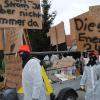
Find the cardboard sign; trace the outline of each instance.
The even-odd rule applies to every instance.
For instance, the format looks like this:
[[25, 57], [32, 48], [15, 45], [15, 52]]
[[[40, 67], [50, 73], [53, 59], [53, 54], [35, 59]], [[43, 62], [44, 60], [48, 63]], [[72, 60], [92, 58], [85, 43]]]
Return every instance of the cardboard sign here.
[[59, 23], [56, 27], [56, 31], [57, 33], [58, 44], [65, 43], [65, 33], [64, 22]]
[[23, 33], [23, 29], [15, 28], [11, 28], [7, 29], [3, 29], [5, 30], [5, 36], [6, 40], [5, 43], [5, 47], [4, 51], [5, 53], [8, 52], [6, 53], [17, 52], [19, 47], [19, 46], [23, 44], [23, 40], [22, 37]]
[[6, 68], [5, 73], [5, 86], [8, 88], [14, 88], [19, 89], [22, 85], [22, 62], [20, 57], [19, 56], [11, 55], [6, 55], [5, 58], [5, 64]]
[[0, 29], [0, 50], [3, 50], [4, 49], [3, 38], [3, 29]]
[[73, 18], [71, 19], [70, 20], [70, 32], [72, 40], [75, 41], [76, 39], [76, 31], [74, 22], [74, 18]]
[[49, 31], [50, 41], [52, 45], [53, 46], [57, 44], [57, 39], [55, 27], [52, 27]]
[[100, 51], [100, 17], [99, 19], [100, 15], [98, 11], [99, 9], [100, 11], [100, 6], [91, 6], [90, 8], [89, 6], [89, 11], [82, 14], [73, 18], [70, 20], [71, 34], [73, 39], [76, 40], [77, 46], [77, 50], [80, 51], [88, 51], [93, 50]]
[[74, 23], [73, 23], [75, 26], [76, 34], [77, 42], [78, 50], [81, 51], [87, 50], [85, 51], [95, 50], [99, 51], [100, 49], [100, 19], [95, 18], [97, 17], [91, 16], [87, 16], [83, 17], [78, 17], [74, 18]]
[[19, 27], [31, 29], [40, 29], [42, 28], [41, 11], [40, 4], [40, 0], [0, 0], [0, 27]]
[[82, 17], [86, 17], [89, 16], [89, 12], [86, 12], [82, 14], [71, 19], [70, 20], [70, 29], [71, 37], [73, 41], [76, 41], [77, 37], [76, 39], [77, 32], [74, 21], [74, 18], [80, 17], [84, 18]]
[[100, 16], [100, 5], [96, 5], [98, 6], [90, 6], [89, 9], [89, 14], [92, 16]]
[[66, 42], [65, 41], [65, 36], [64, 23], [62, 22], [58, 24], [58, 25], [51, 28], [48, 34], [49, 34], [52, 46]]

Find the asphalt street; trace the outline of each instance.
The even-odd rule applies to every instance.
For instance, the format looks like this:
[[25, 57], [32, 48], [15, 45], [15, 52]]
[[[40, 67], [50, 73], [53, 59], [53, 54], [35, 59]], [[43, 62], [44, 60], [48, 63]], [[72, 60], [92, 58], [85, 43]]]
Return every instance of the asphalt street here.
[[62, 88], [64, 88], [69, 87], [74, 89], [74, 91], [75, 89], [78, 94], [78, 99], [76, 100], [86, 100], [84, 99], [85, 95], [85, 92], [83, 91], [78, 90], [80, 87], [80, 81], [81, 77], [79, 77], [74, 80], [70, 80], [60, 83], [55, 84], [53, 85], [54, 89], [54, 93], [57, 95]]

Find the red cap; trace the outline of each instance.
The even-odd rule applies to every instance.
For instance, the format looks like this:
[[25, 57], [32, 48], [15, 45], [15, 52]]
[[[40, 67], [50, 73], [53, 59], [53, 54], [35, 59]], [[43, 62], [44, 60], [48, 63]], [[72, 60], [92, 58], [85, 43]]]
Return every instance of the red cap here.
[[90, 57], [94, 57], [95, 56], [98, 60], [98, 53], [94, 51], [91, 51], [89, 54]]
[[30, 52], [30, 47], [27, 45], [21, 45], [19, 48], [18, 53], [25, 52], [29, 53], [30, 55], [31, 50]]

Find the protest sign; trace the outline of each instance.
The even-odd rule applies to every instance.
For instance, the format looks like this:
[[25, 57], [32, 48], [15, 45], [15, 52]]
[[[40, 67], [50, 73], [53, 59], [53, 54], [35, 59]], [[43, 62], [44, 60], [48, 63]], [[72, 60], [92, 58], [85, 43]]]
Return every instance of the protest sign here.
[[0, 0], [0, 26], [4, 28], [7, 27], [20, 27], [28, 29], [40, 29], [42, 28], [42, 24], [41, 13], [40, 0]]

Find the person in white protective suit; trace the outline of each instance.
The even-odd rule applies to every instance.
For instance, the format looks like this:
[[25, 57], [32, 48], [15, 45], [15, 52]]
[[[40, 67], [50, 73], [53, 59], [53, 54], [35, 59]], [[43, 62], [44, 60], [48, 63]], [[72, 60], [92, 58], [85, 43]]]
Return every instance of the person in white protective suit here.
[[24, 100], [46, 100], [45, 89], [44, 83], [42, 78], [41, 71], [40, 60], [36, 58], [31, 58], [30, 55], [30, 49], [28, 45], [23, 45], [19, 47], [19, 51], [18, 52], [21, 57], [23, 61], [23, 65], [21, 66], [23, 66], [22, 77], [22, 84], [24, 91]]
[[83, 76], [82, 76], [80, 84], [81, 88], [81, 89], [85, 89], [86, 90], [85, 99], [86, 100], [100, 100], [100, 64], [96, 64], [98, 63], [96, 62], [98, 58], [97, 54], [94, 52], [90, 52], [89, 55], [89, 61], [85, 67], [84, 69]]

